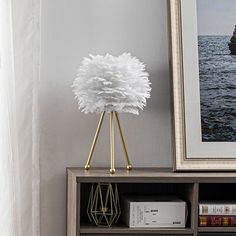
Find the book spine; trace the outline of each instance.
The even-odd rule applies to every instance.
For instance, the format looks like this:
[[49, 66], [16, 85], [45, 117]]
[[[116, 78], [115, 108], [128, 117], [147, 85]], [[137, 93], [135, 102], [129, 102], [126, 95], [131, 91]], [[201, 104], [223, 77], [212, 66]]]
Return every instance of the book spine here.
[[202, 227], [235, 227], [236, 225], [236, 216], [199, 216], [199, 226]]
[[236, 215], [236, 205], [234, 204], [230, 205], [224, 204], [199, 204], [199, 215]]

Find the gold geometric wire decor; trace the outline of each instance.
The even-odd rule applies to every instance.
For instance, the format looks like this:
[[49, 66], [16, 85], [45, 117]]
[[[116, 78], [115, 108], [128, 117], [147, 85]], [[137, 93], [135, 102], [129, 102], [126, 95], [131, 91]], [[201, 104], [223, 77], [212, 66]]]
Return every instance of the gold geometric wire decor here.
[[121, 212], [119, 197], [118, 191], [117, 184], [105, 183], [92, 184], [87, 207], [87, 214], [91, 223], [95, 223], [97, 226], [110, 227], [113, 223], [116, 224], [120, 216]]

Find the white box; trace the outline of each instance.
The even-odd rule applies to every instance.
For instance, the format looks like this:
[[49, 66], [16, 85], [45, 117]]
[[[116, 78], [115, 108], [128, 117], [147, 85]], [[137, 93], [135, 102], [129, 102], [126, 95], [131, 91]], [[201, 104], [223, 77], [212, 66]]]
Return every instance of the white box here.
[[187, 206], [186, 202], [174, 196], [150, 197], [145, 197], [135, 196], [137, 197], [131, 196], [133, 197], [122, 197], [122, 203], [123, 219], [129, 227], [162, 227], [181, 228], [185, 227], [186, 223], [187, 215]]

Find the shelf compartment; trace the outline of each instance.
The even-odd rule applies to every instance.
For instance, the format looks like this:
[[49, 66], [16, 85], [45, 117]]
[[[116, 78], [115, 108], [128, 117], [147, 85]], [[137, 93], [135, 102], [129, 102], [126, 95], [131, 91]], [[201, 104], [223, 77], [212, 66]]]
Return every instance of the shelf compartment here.
[[[188, 212], [188, 216], [186, 226], [188, 229], [193, 228], [193, 214], [196, 210], [193, 208], [195, 199], [194, 198], [195, 195], [194, 184], [186, 183], [117, 183], [118, 187], [119, 195], [121, 196], [130, 195], [128, 194], [144, 196], [145, 195], [154, 195], [158, 196], [163, 195], [175, 195], [187, 202]], [[89, 224], [89, 220], [86, 213], [87, 203], [89, 196], [91, 185], [94, 183], [81, 183], [80, 210], [80, 220], [81, 218], [80, 225]], [[118, 224], [123, 224], [122, 219], [123, 218], [119, 218]], [[133, 230], [128, 228], [123, 228], [126, 229]], [[113, 234], [114, 232], [113, 228], [112, 230]], [[158, 233], [160, 230], [158, 228]], [[91, 223], [92, 230], [93, 228]], [[97, 227], [94, 228], [97, 229]]]
[[230, 201], [235, 201], [236, 197], [236, 195], [235, 191], [233, 191], [236, 187], [236, 183], [200, 183], [199, 186], [199, 201], [209, 200]]

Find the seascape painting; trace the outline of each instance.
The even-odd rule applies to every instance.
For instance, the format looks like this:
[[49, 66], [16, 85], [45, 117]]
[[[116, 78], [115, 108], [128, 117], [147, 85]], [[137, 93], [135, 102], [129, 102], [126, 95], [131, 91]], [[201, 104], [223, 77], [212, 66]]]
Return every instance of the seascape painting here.
[[236, 142], [236, 25], [236, 0], [197, 0], [198, 37], [199, 72], [200, 86], [201, 121], [202, 141], [205, 142]]

